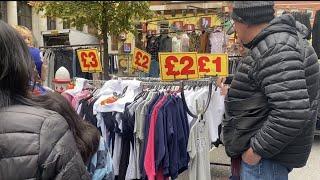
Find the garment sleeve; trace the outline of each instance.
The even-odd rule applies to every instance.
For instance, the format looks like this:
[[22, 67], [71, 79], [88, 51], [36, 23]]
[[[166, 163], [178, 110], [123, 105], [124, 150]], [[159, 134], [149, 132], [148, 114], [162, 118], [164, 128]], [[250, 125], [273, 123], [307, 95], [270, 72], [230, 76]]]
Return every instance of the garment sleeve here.
[[270, 111], [265, 122], [262, 127], [251, 140], [251, 146], [255, 152], [263, 158], [269, 158], [279, 153], [283, 149], [299, 135], [307, 122], [310, 120], [310, 108], [309, 95], [307, 89], [304, 67], [300, 52], [296, 48], [285, 45], [281, 45], [277, 51], [273, 48], [271, 51], [273, 54], [259, 60], [257, 65], [258, 73], [257, 75], [259, 84], [267, 98]]
[[196, 146], [195, 137], [194, 130], [191, 128], [188, 141], [187, 150], [189, 154], [191, 162], [195, 157], [196, 155]]
[[41, 175], [42, 179], [53, 179], [60, 180], [64, 179], [75, 180], [86, 180], [90, 178], [78, 149], [73, 135], [66, 121], [63, 117], [58, 114], [53, 114], [46, 119], [43, 124], [41, 129], [40, 140], [40, 151], [39, 160], [42, 164]]

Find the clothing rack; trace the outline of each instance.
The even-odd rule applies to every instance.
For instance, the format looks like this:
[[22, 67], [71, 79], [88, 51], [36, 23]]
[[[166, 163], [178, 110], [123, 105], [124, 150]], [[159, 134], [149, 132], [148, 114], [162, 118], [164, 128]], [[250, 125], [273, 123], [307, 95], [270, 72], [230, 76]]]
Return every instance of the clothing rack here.
[[198, 28], [191, 31], [192, 30], [178, 30], [166, 32], [162, 32], [153, 34], [149, 34], [155, 36], [165, 34], [173, 34], [179, 32], [177, 33], [182, 32], [188, 32], [186, 33], [190, 32], [190, 33], [192, 32], [199, 31], [203, 32], [201, 31], [212, 32], [214, 33], [214, 31], [216, 27], [212, 27], [214, 28], [202, 28], [200, 29]]
[[[209, 106], [211, 99], [212, 89], [213, 85], [217, 85], [215, 83], [215, 77], [201, 79], [199, 80], [186, 80], [170, 82], [161, 82], [160, 78], [144, 77], [119, 77], [115, 76], [111, 79], [131, 80], [137, 80], [142, 81], [141, 86], [180, 86], [181, 92], [182, 101], [185, 108], [187, 112], [190, 116], [194, 118], [198, 118], [199, 115], [203, 118], [203, 115], [207, 110]], [[198, 85], [203, 86], [209, 86], [208, 100], [206, 103], [205, 107], [201, 112], [201, 113], [196, 115], [191, 112], [186, 103], [184, 89], [185, 85], [192, 86]], [[100, 83], [104, 83], [108, 80], [87, 80], [88, 83], [93, 83], [97, 82]], [[218, 163], [211, 162], [210, 165], [227, 166], [231, 166], [230, 164]]]
[[[144, 81], [140, 84], [143, 86], [148, 86], [152, 85], [156, 86], [160, 85], [161, 86], [180, 86], [183, 103], [189, 115], [194, 118], [198, 118], [199, 115], [203, 116], [203, 115], [207, 110], [209, 106], [211, 100], [212, 88], [214, 81], [215, 78], [210, 78], [198, 80], [186, 80], [170, 82], [161, 82], [159, 78], [154, 78], [146, 77], [148, 78], [140, 77], [116, 77], [116, 76], [112, 78], [114, 79], [129, 80], [134, 80]], [[196, 115], [192, 113], [189, 109], [185, 100], [185, 96], [184, 91], [185, 85], [193, 86], [196, 85], [208, 85], [209, 87], [208, 100], [204, 109], [201, 113]], [[86, 82], [90, 83], [99, 82], [105, 82], [107, 81], [99, 80], [89, 80]]]
[[96, 47], [102, 47], [103, 44], [80, 44], [78, 45], [63, 45], [47, 46], [42, 46], [38, 48], [40, 49], [44, 49], [57, 48], [61, 48], [76, 47], [82, 47], [86, 46], [89, 47], [87, 46]]
[[[103, 48], [102, 49], [103, 45], [102, 43], [100, 44], [86, 44], [70, 45], [63, 45], [47, 46], [43, 46], [39, 47], [40, 51], [42, 49], [46, 50], [47, 49], [60, 49], [75, 48], [77, 47], [82, 48], [95, 47], [99, 47], [99, 51], [101, 55], [102, 54]], [[75, 52], [75, 50], [73, 50], [73, 56], [74, 56], [72, 61], [73, 77], [77, 76], [76, 71], [76, 60], [75, 56], [77, 56]], [[100, 55], [100, 61], [103, 62], [103, 57], [104, 56]]]

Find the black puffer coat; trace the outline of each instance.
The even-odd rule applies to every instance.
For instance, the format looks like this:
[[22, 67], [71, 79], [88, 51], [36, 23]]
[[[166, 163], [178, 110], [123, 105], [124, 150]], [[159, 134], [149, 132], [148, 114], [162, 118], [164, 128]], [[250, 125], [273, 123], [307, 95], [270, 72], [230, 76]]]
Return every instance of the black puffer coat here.
[[306, 35], [306, 27], [295, 21], [291, 15], [283, 15], [272, 20], [269, 24], [253, 41], [248, 44], [250, 50], [247, 57], [243, 59], [233, 80], [226, 99], [226, 107], [227, 119], [223, 122], [224, 128], [224, 141], [227, 154], [232, 157], [239, 156], [250, 147], [263, 158], [270, 159], [292, 168], [301, 167], [305, 165], [311, 149], [317, 115], [317, 100], [319, 93], [319, 66], [316, 55], [313, 48], [309, 45], [305, 39]]
[[14, 106], [0, 110], [0, 180], [44, 179], [71, 180], [77, 180], [90, 179], [85, 166], [77, 148], [76, 143], [67, 123], [62, 116], [52, 111], [42, 109], [28, 106]]

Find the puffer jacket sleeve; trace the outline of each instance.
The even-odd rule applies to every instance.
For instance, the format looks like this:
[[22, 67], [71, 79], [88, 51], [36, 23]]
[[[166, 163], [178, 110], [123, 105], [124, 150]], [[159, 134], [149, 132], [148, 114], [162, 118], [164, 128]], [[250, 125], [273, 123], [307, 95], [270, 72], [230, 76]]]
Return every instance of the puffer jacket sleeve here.
[[259, 85], [266, 96], [268, 101], [268, 105], [271, 109], [266, 121], [262, 127], [251, 139], [250, 144], [254, 151], [263, 158], [270, 158], [279, 153], [283, 149], [299, 135], [307, 122], [310, 118], [310, 104], [309, 95], [307, 89], [304, 66], [301, 54], [297, 48], [283, 44], [278, 44], [270, 49], [267, 54], [257, 61], [258, 74], [257, 74]]
[[65, 119], [60, 115], [55, 113], [47, 118], [44, 122], [41, 129], [40, 136], [40, 151], [39, 160], [42, 164], [40, 175], [41, 175], [42, 179], [51, 179], [62, 180], [66, 179], [71, 180], [83, 180], [90, 179], [87, 171], [81, 156], [77, 148], [75, 140], [73, 135]]

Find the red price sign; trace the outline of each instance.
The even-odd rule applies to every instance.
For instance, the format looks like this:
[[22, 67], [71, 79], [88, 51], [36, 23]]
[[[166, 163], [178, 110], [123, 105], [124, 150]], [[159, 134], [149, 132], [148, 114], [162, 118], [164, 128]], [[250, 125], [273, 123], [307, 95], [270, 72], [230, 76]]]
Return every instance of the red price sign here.
[[133, 68], [144, 72], [147, 73], [150, 71], [151, 59], [151, 55], [144, 51], [140, 49], [136, 48], [135, 47], [133, 56], [134, 54], [132, 65]]
[[77, 53], [81, 68], [82, 72], [102, 72], [101, 62], [99, 57], [98, 54], [98, 50], [95, 48], [91, 49], [86, 49], [78, 50]]
[[197, 54], [197, 58], [199, 67], [199, 71], [200, 77], [209, 76], [228, 76], [228, 55], [226, 54]]
[[196, 53], [159, 53], [160, 66], [161, 78], [162, 81], [171, 81], [175, 80], [192, 79], [198, 79], [199, 77], [197, 58], [197, 57]]

